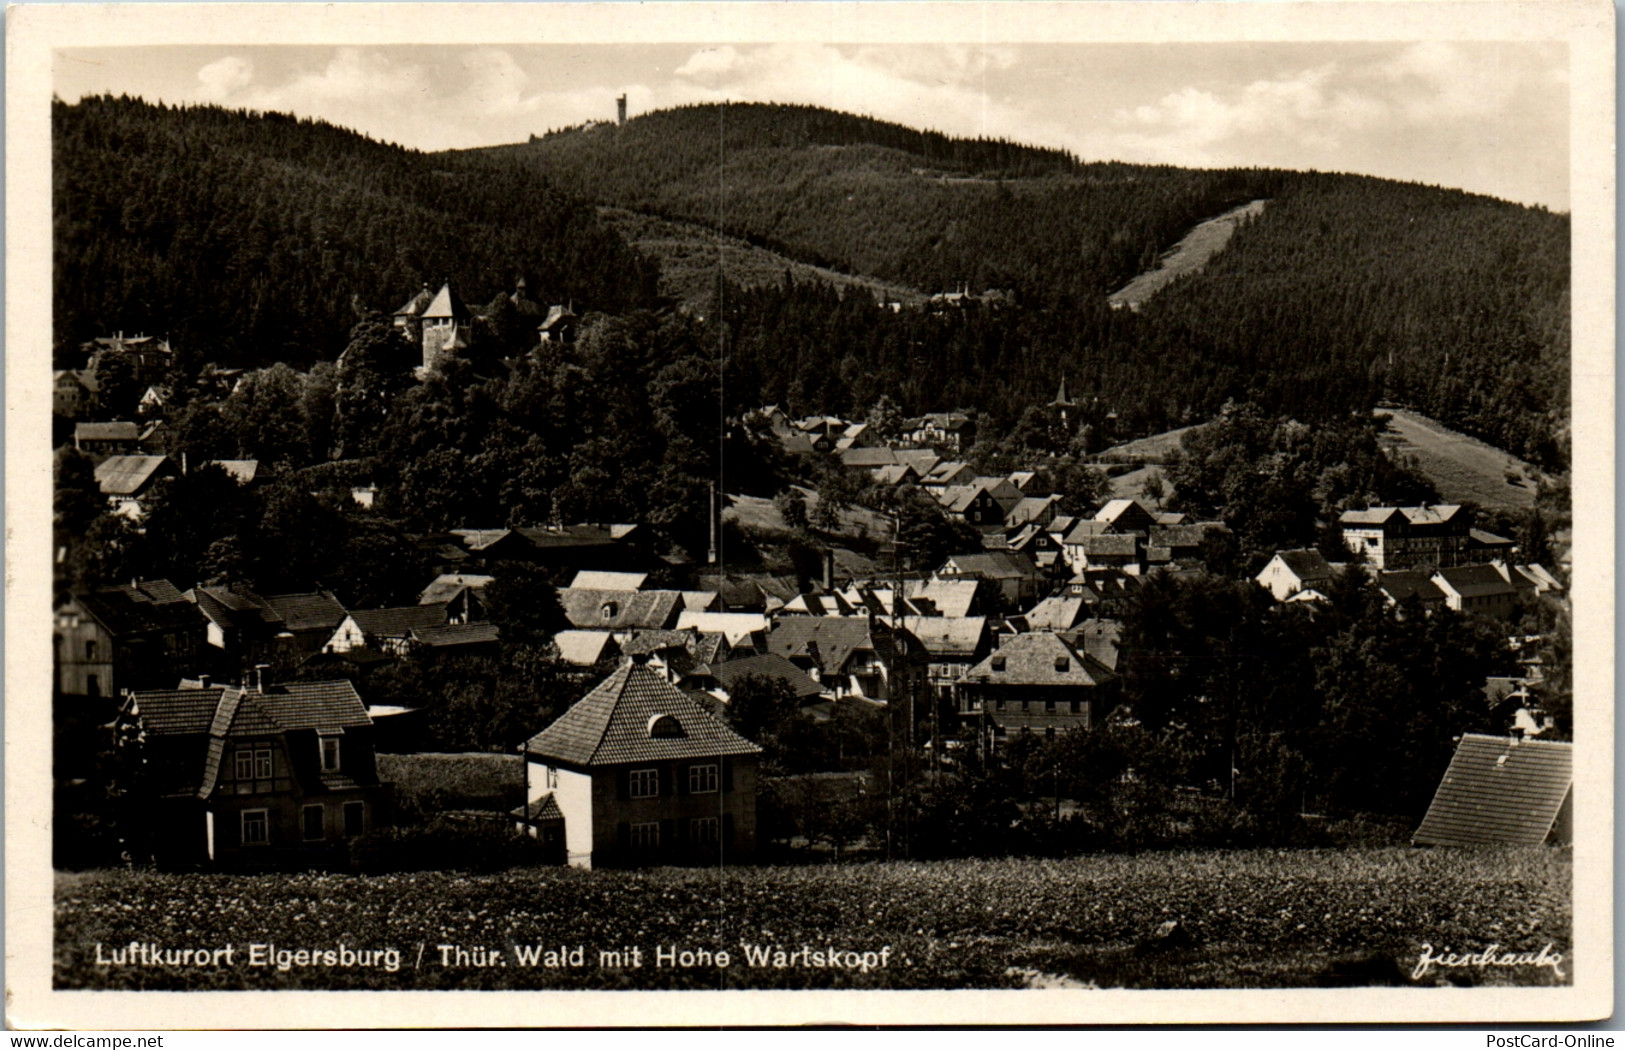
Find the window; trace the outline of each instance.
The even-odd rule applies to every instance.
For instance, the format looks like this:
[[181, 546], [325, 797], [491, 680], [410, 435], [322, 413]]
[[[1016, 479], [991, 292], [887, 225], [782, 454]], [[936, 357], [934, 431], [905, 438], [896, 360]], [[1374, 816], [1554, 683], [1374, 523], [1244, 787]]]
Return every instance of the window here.
[[303, 806], [303, 836], [306, 841], [320, 840], [325, 837], [325, 810], [323, 805], [316, 804]]
[[557, 789], [558, 785], [558, 770], [548, 766], [546, 774], [546, 784], [548, 789]]
[[647, 726], [648, 734], [651, 738], [681, 738], [687, 736], [680, 723], [672, 714], [658, 714], [651, 717]]
[[659, 769], [639, 769], [629, 772], [629, 796], [634, 799], [659, 797]]
[[259, 749], [254, 752], [254, 773], [255, 779], [271, 779], [273, 775], [273, 752], [269, 749]]
[[996, 656], [992, 658], [992, 670], [996, 672], [1003, 672], [1006, 668], [1006, 659], [1002, 656]]
[[253, 751], [246, 749], [240, 749], [235, 752], [235, 778], [239, 780], [249, 780], [253, 779], [254, 759]]
[[344, 834], [347, 838], [362, 835], [364, 828], [365, 804], [361, 802], [346, 802], [343, 807]]
[[89, 674], [86, 678], [87, 683], [86, 688], [87, 695], [94, 696], [101, 696], [99, 681], [99, 676], [95, 674]]
[[699, 845], [714, 845], [720, 841], [720, 819], [715, 817], [695, 818], [690, 821], [689, 836], [692, 843]]
[[242, 843], [246, 845], [268, 844], [268, 811], [264, 809], [242, 810], [241, 817]]
[[85, 656], [87, 661], [94, 661], [97, 656], [97, 643], [93, 640], [87, 640], [85, 643]]
[[693, 794], [710, 793], [717, 792], [719, 785], [719, 767], [715, 764], [692, 765], [689, 769], [689, 792]]
[[1056, 702], [1053, 698], [1045, 700], [1045, 711], [1049, 713], [1055, 712], [1056, 708]]
[[658, 822], [630, 824], [630, 844], [633, 849], [653, 849], [659, 846], [659, 837], [660, 826]]
[[340, 764], [339, 739], [335, 737], [322, 737], [321, 743], [322, 771], [327, 772], [338, 771]]
[[601, 608], [601, 618], [605, 621], [610, 621], [616, 618], [619, 613], [619, 606], [617, 602], [609, 601], [603, 604]]
[[1064, 673], [1069, 671], [1069, 658], [1065, 657], [1056, 657], [1054, 663], [1055, 671]]

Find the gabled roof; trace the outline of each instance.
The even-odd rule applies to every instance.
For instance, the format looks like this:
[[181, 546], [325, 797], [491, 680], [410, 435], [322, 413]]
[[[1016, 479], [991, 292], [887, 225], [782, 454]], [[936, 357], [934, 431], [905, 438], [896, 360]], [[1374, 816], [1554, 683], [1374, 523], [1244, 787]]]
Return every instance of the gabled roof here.
[[853, 603], [840, 593], [817, 594], [812, 592], [798, 595], [785, 604], [780, 611], [786, 615], [803, 614], [814, 616], [843, 616], [850, 615], [854, 608]]
[[874, 477], [877, 483], [883, 485], [897, 485], [919, 475], [912, 466], [902, 463], [892, 463], [877, 468], [874, 472]]
[[580, 666], [590, 666], [606, 656], [618, 653], [618, 648], [614, 642], [612, 633], [608, 631], [576, 630], [568, 630], [555, 633], [553, 640], [565, 662]]
[[1076, 650], [1054, 632], [1042, 631], [1011, 636], [1002, 643], [1001, 647], [973, 667], [967, 674], [967, 680], [994, 685], [1055, 686], [1073, 685], [1095, 686], [1114, 678], [1113, 673], [1099, 662]]
[[552, 792], [549, 792], [538, 799], [510, 810], [510, 816], [528, 823], [537, 823], [556, 820], [563, 821], [564, 817]]
[[[646, 665], [629, 660], [545, 729], [531, 738], [521, 748], [540, 757], [582, 767], [717, 756], [756, 754], [762, 750], [695, 703]], [[658, 735], [656, 725], [661, 716], [671, 716], [680, 728], [680, 735]]]
[[1452, 521], [1462, 509], [1459, 505], [1429, 505], [1412, 507], [1375, 507], [1362, 510], [1344, 511], [1339, 520], [1345, 526], [1379, 526], [1388, 524], [1396, 515], [1400, 515], [1412, 526], [1440, 525]]
[[977, 576], [992, 580], [1033, 577], [1038, 574], [1036, 564], [1030, 556], [1022, 552], [1002, 551], [986, 551], [979, 553], [953, 555], [939, 572], [947, 571], [946, 575]]
[[1423, 603], [1436, 603], [1444, 601], [1444, 594], [1425, 573], [1418, 571], [1386, 571], [1379, 574], [1376, 582], [1380, 590], [1393, 602], [1402, 603], [1409, 599], [1414, 598]]
[[415, 295], [404, 305], [395, 312], [394, 317], [415, 317], [420, 315], [434, 299], [434, 295], [431, 291], [429, 286], [426, 282], [420, 291]]
[[781, 680], [788, 683], [798, 699], [822, 695], [823, 687], [804, 672], [777, 653], [744, 655], [710, 667], [711, 672], [721, 686], [730, 693], [736, 688], [739, 681], [750, 676], [760, 676]]
[[1475, 734], [1464, 734], [1423, 821], [1412, 839], [1418, 845], [1538, 845], [1548, 840], [1572, 791], [1572, 743], [1530, 740]]
[[497, 625], [487, 622], [475, 622], [414, 628], [409, 635], [415, 643], [433, 648], [441, 648], [465, 645], [494, 644], [500, 640]]
[[714, 633], [723, 635], [730, 645], [739, 645], [752, 635], [769, 629], [769, 620], [765, 615], [754, 613], [731, 613], [687, 610], [680, 612], [675, 627], [680, 630], [691, 630], [706, 634]]
[[1119, 644], [1122, 632], [1122, 622], [1112, 619], [1088, 619], [1065, 637], [1074, 648], [1080, 650], [1112, 671], [1116, 670], [1120, 655]]
[[220, 467], [229, 475], [241, 485], [251, 484], [256, 478], [259, 467], [259, 461], [254, 459], [223, 459], [208, 461], [205, 465], [215, 465]]
[[968, 615], [981, 587], [977, 579], [933, 578], [922, 581], [906, 581], [905, 594], [910, 605], [922, 616], [937, 616], [951, 618], [961, 618]]
[[446, 625], [446, 605], [434, 604], [375, 609], [359, 609], [349, 610], [348, 614], [364, 635], [391, 638], [408, 638], [414, 630], [432, 628]]
[[1074, 543], [1069, 540], [1070, 545], [1079, 547], [1087, 557], [1136, 557], [1141, 537], [1133, 533], [1122, 534], [1109, 533], [1098, 535], [1088, 535], [1081, 537]]
[[1111, 499], [1096, 512], [1094, 519], [1116, 525], [1126, 517], [1133, 522], [1155, 523], [1155, 516], [1135, 499]]
[[1274, 556], [1301, 581], [1315, 581], [1329, 579], [1332, 574], [1332, 567], [1317, 548], [1280, 551]]
[[165, 736], [207, 733], [211, 727], [224, 687], [210, 689], [188, 689], [141, 691], [132, 693], [124, 708], [128, 713], [139, 717], [146, 734]]
[[611, 589], [564, 588], [557, 593], [569, 623], [578, 628], [588, 629], [627, 630], [635, 628], [667, 628], [673, 626], [682, 608], [682, 595], [675, 591], [642, 591]]
[[549, 307], [548, 312], [539, 329], [551, 331], [566, 323], [578, 322], [579, 318], [572, 310], [561, 304], [556, 304]]
[[227, 630], [261, 628], [270, 629], [281, 628], [281, 618], [271, 609], [265, 600], [247, 588], [217, 587], [196, 587], [188, 595], [197, 605], [200, 612], [212, 622]]
[[1464, 598], [1472, 598], [1514, 593], [1517, 589], [1492, 565], [1476, 565], [1439, 569], [1432, 577], [1432, 581], [1443, 590], [1454, 593]]
[[569, 585], [570, 589], [640, 591], [648, 577], [648, 573], [582, 570], [577, 572]]
[[900, 449], [895, 451], [897, 463], [911, 467], [917, 474], [923, 477], [931, 473], [941, 461], [939, 456], [933, 451], [929, 449]]
[[851, 468], [871, 468], [895, 464], [897, 460], [895, 452], [889, 448], [878, 447], [876, 448], [847, 448], [840, 451], [839, 456], [844, 466]]
[[281, 619], [286, 630], [293, 632], [322, 629], [333, 630], [341, 623], [348, 613], [330, 592], [313, 592], [266, 596], [263, 600], [273, 613]]
[[1079, 519], [1064, 536], [1063, 543], [1067, 545], [1078, 545], [1083, 543], [1086, 538], [1108, 534], [1109, 525], [1105, 522], [1091, 519]]
[[110, 457], [95, 467], [95, 477], [103, 494], [111, 496], [132, 496], [138, 494], [168, 462], [166, 456], [118, 455]]
[[658, 629], [656, 630], [639, 630], [634, 632], [620, 643], [622, 653], [628, 656], [645, 655], [671, 649], [689, 649], [695, 638], [695, 633], [688, 631], [668, 630]]
[[878, 650], [868, 617], [813, 616], [809, 617], [787, 617], [776, 622], [766, 638], [767, 651], [788, 658], [801, 657], [813, 659], [824, 674], [839, 675], [854, 652], [862, 650]]
[[1398, 513], [1398, 508], [1390, 507], [1380, 507], [1361, 510], [1345, 510], [1340, 517], [1340, 523], [1345, 526], [1375, 526], [1384, 525]]
[[1070, 630], [1089, 617], [1089, 605], [1080, 597], [1054, 595], [1044, 599], [1025, 615], [1029, 631], [1065, 631]]
[[716, 592], [702, 590], [686, 591], [679, 591], [683, 611], [721, 611], [719, 596]]
[[139, 429], [134, 422], [84, 422], [76, 424], [74, 436], [76, 442], [87, 441], [109, 441], [134, 442], [138, 440], [140, 435]]
[[116, 635], [180, 629], [191, 627], [203, 630], [204, 622], [196, 607], [167, 580], [148, 580], [89, 592], [75, 592], [74, 600], [110, 632]]
[[473, 574], [443, 574], [438, 576], [419, 594], [418, 601], [420, 605], [447, 603], [465, 590], [481, 591], [493, 580], [494, 576]]
[[1039, 497], [1023, 497], [1010, 508], [1006, 516], [1005, 525], [1021, 525], [1036, 521], [1046, 513], [1052, 506], [1060, 501], [1061, 497], [1056, 495]]
[[903, 619], [903, 628], [915, 637], [932, 656], [970, 658], [977, 652], [987, 630], [987, 617], [910, 616]]

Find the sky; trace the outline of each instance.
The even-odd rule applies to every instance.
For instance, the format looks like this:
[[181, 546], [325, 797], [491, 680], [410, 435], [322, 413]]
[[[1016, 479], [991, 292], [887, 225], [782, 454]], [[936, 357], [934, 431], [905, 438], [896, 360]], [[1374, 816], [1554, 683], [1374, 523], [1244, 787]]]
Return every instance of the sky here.
[[726, 44], [582, 44], [459, 46], [147, 46], [63, 49], [53, 53], [53, 89], [68, 102], [96, 93], [130, 94], [171, 103], [209, 103], [317, 117], [399, 145], [431, 150], [501, 144], [594, 119], [613, 119], [617, 94], [626, 93], [631, 115], [686, 103], [768, 101], [819, 105], [953, 134], [990, 136], [1070, 150], [1085, 160], [1118, 160], [1200, 167], [1275, 167], [1358, 173], [1452, 187], [1561, 211], [1569, 210], [1569, 55], [1565, 44], [1430, 40], [1395, 43], [836, 44], [813, 42]]

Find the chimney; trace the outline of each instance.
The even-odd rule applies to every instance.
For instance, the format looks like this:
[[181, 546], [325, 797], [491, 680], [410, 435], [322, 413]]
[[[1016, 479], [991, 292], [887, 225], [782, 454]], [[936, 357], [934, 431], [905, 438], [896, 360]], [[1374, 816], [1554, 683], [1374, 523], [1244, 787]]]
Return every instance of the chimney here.
[[823, 574], [822, 585], [827, 592], [833, 593], [835, 589], [834, 575], [835, 567], [834, 552], [832, 548], [826, 548], [823, 553]]
[[200, 689], [206, 690], [210, 688], [211, 684], [211, 676], [207, 674], [200, 674], [198, 677], [199, 685]]
[[257, 693], [264, 693], [264, 672], [271, 666], [267, 664], [256, 664], [252, 676], [252, 686], [251, 691]]

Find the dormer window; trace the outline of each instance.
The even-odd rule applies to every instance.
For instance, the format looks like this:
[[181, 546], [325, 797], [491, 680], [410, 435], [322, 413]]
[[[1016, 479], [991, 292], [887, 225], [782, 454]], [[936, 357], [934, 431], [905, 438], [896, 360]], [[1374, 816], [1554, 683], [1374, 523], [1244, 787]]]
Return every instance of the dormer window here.
[[669, 714], [659, 714], [651, 717], [648, 723], [648, 734], [650, 738], [659, 739], [681, 738], [687, 736], [679, 721], [673, 716]]
[[1006, 659], [1002, 656], [996, 656], [992, 658], [992, 670], [996, 672], [1002, 672], [1006, 670]]
[[1070, 662], [1068, 657], [1056, 657], [1054, 663], [1055, 672], [1068, 672], [1070, 668]]
[[340, 767], [340, 739], [336, 736], [324, 736], [320, 738], [322, 769], [323, 772], [337, 772]]
[[607, 622], [615, 619], [620, 613], [619, 603], [614, 601], [606, 601], [601, 608], [601, 619]]

